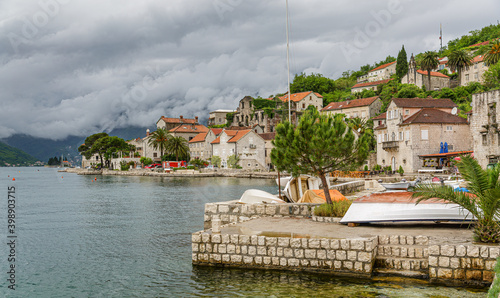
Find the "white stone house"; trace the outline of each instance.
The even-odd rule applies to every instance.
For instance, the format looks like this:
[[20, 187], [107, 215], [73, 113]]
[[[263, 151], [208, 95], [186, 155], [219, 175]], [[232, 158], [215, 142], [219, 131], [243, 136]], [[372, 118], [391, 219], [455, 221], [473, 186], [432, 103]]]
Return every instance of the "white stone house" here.
[[208, 125], [210, 126], [213, 125], [223, 125], [227, 123], [226, 115], [229, 113], [233, 113], [236, 111], [234, 110], [226, 110], [218, 109], [220, 110], [216, 110], [209, 113]]
[[392, 61], [394, 62], [387, 63], [379, 66], [371, 70], [365, 75], [358, 77], [357, 80], [358, 83], [371, 82], [373, 82], [388, 79], [394, 74], [396, 73], [396, 65], [397, 65], [396, 61]]
[[[397, 170], [401, 165], [405, 172], [416, 172], [425, 165], [419, 156], [430, 154], [439, 153], [441, 142], [446, 142], [450, 151], [467, 151], [472, 149], [471, 136], [467, 120], [456, 115], [457, 105], [449, 99], [394, 98], [390, 103], [386, 115], [385, 123], [374, 128], [377, 144], [377, 164], [384, 166], [391, 166], [393, 171]], [[378, 119], [374, 119], [377, 124]]]
[[484, 64], [484, 56], [482, 55], [478, 55], [471, 60], [472, 64], [469, 68], [462, 70], [461, 75], [461, 81], [462, 85], [467, 85], [472, 82], [476, 82], [483, 83], [483, 76], [485, 72], [490, 68]]
[[238, 156], [240, 160], [238, 164], [244, 169], [249, 170], [262, 170], [266, 169], [265, 162], [265, 140], [253, 130], [223, 130], [219, 136], [212, 143], [212, 152], [213, 156], [219, 156], [221, 159], [221, 167], [226, 168], [229, 156], [234, 155]]
[[218, 128], [216, 129], [211, 129], [207, 132], [196, 135], [193, 139], [189, 141], [189, 146], [191, 159], [195, 159], [208, 160], [212, 157], [212, 147], [211, 142], [213, 142], [222, 131], [222, 128]]
[[378, 96], [366, 98], [350, 100], [339, 102], [332, 102], [322, 109], [320, 113], [328, 115], [333, 115], [341, 113], [346, 115], [346, 117], [351, 118], [359, 118], [367, 120], [370, 119], [380, 112], [382, 105], [382, 100]]
[[472, 114], [470, 117], [470, 130], [472, 135], [473, 143], [474, 156], [481, 166], [484, 168], [489, 164], [497, 164], [500, 160], [500, 131], [499, 127], [500, 111], [500, 90], [492, 90], [494, 91], [485, 92], [472, 95]]

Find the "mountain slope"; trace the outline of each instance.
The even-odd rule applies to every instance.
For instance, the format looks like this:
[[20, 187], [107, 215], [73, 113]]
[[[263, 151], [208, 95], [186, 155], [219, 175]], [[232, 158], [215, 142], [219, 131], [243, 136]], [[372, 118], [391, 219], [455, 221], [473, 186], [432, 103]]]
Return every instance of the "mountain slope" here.
[[37, 160], [36, 158], [16, 148], [12, 147], [0, 142], [0, 166], [17, 165], [27, 165], [35, 163]]

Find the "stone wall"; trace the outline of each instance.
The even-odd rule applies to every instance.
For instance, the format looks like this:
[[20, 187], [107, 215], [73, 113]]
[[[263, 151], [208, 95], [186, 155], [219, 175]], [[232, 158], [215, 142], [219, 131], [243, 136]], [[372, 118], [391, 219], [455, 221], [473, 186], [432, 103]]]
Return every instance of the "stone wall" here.
[[[282, 217], [289, 216], [307, 218], [311, 218], [314, 208], [320, 204], [299, 203], [276, 204], [243, 204], [236, 201], [230, 201], [228, 202], [222, 202], [205, 204], [204, 224], [204, 228], [207, 229], [211, 228], [212, 224], [212, 219], [215, 217], [221, 220], [221, 224], [235, 223], [245, 221], [252, 218], [263, 217]], [[363, 190], [365, 186], [365, 181], [352, 181], [332, 186], [333, 189], [337, 189], [343, 194], [347, 194]]]
[[429, 276], [432, 281], [442, 281], [451, 283], [468, 284], [488, 284], [492, 282], [494, 277], [494, 269], [497, 257], [500, 255], [500, 247], [497, 245], [431, 245], [429, 248]]
[[324, 271], [341, 275], [353, 275], [371, 276], [377, 243], [377, 237], [357, 239], [326, 239], [278, 237], [219, 234], [213, 234], [205, 232], [197, 232], [192, 235], [192, 263], [198, 265], [222, 266], [296, 270], [319, 271]]

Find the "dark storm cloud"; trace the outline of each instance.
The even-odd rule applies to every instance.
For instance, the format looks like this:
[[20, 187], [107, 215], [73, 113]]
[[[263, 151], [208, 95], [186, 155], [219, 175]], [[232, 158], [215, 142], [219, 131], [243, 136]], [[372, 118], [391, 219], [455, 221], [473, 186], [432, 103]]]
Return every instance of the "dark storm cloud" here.
[[[83, 136], [100, 131], [131, 125], [152, 126], [161, 115], [207, 118], [208, 112], [217, 109], [234, 109], [243, 95], [268, 96], [286, 90], [285, 1], [198, 0], [176, 1], [89, 1], [63, 0], [9, 1], [0, 2], [0, 97], [3, 105], [0, 111], [0, 138], [19, 133], [48, 138], [63, 138], [69, 135]], [[439, 23], [443, 24], [445, 41], [497, 21], [496, 12], [500, 11], [500, 4], [494, 1], [476, 1], [474, 5], [467, 1], [334, 1], [290, 1], [291, 35], [291, 61], [293, 73], [318, 72], [335, 79], [344, 71], [384, 59], [388, 55], [396, 56], [403, 43], [408, 53], [439, 49]]]

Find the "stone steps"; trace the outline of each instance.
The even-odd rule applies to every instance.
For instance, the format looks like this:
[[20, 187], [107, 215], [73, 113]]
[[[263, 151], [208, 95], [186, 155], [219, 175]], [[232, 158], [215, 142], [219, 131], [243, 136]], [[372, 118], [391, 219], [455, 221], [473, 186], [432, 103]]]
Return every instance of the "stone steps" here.
[[391, 237], [377, 246], [377, 254], [375, 261], [373, 273], [376, 275], [385, 276], [397, 276], [410, 277], [422, 279], [428, 278], [429, 272], [428, 249], [428, 244], [424, 241], [418, 241], [414, 238], [406, 237]]

